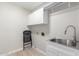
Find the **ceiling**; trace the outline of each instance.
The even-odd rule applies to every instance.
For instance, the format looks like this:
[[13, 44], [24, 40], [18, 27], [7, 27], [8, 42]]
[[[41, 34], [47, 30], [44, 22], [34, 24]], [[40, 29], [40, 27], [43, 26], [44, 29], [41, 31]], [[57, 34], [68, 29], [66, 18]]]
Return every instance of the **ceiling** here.
[[49, 2], [13, 2], [12, 4], [19, 6], [26, 9], [26, 10], [31, 11], [32, 11], [48, 3]]

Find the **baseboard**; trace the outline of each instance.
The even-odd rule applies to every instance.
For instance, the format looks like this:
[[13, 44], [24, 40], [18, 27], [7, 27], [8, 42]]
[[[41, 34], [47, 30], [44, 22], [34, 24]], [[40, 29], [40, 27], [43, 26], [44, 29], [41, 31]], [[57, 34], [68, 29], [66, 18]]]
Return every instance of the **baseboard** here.
[[[23, 49], [24, 48], [21, 48], [14, 50], [7, 53], [1, 54], [0, 56], [10, 56], [10, 55], [15, 53], [19, 51], [22, 51]], [[43, 54], [46, 55], [46, 52], [43, 51], [37, 48], [36, 49]], [[35, 48], [34, 46], [31, 48]]]
[[19, 48], [19, 49], [14, 50], [7, 53], [1, 54], [1, 56], [8, 56], [19, 51], [23, 50], [23, 48]]

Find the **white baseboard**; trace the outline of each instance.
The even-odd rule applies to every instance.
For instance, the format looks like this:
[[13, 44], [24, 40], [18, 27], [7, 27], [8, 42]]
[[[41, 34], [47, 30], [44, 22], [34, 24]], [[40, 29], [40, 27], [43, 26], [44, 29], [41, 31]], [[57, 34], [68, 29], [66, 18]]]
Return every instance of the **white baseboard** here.
[[19, 49], [14, 50], [7, 53], [1, 54], [1, 56], [8, 56], [19, 51], [23, 50], [23, 48], [19, 48]]
[[[22, 51], [23, 49], [24, 48], [21, 48], [14, 50], [7, 53], [1, 54], [0, 56], [9, 56], [19, 51]], [[43, 54], [46, 55], [46, 53], [41, 50], [37, 48], [36, 49]], [[31, 48], [35, 48], [34, 46]]]

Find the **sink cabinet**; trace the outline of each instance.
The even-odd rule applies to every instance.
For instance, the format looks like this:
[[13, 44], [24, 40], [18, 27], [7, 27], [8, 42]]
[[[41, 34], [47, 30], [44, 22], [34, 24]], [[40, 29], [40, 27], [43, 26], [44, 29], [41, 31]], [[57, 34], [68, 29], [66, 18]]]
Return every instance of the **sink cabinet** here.
[[77, 50], [73, 48], [68, 47], [63, 45], [52, 42], [48, 42], [46, 52], [48, 56], [75, 56], [79, 55], [79, 50]]
[[47, 55], [52, 56], [68, 56], [68, 54], [63, 52], [64, 51], [60, 51], [60, 48], [58, 48], [54, 46], [49, 45], [47, 48]]

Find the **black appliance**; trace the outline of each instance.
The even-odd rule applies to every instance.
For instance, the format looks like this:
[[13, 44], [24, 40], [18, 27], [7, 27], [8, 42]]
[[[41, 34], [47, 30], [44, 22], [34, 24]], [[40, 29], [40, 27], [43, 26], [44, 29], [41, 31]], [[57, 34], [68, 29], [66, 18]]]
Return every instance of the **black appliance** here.
[[28, 46], [26, 45], [30, 45], [32, 48], [32, 43], [31, 32], [30, 30], [25, 30], [23, 33], [23, 50]]

